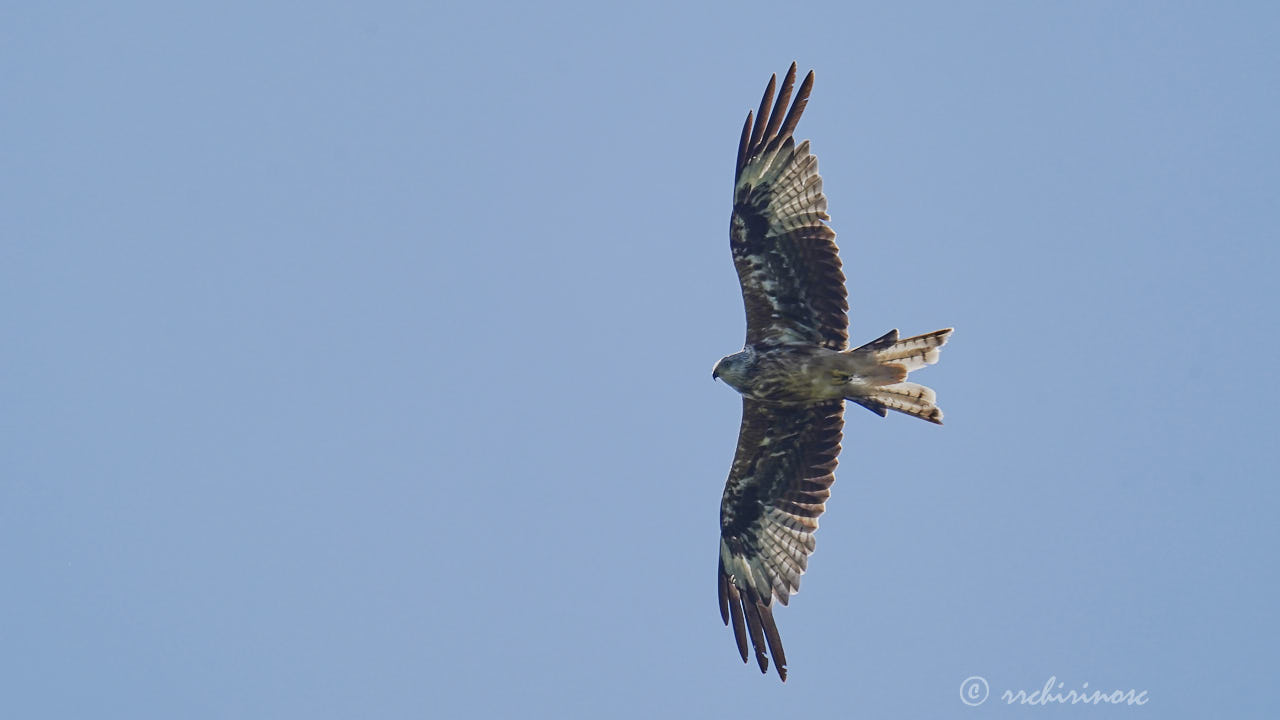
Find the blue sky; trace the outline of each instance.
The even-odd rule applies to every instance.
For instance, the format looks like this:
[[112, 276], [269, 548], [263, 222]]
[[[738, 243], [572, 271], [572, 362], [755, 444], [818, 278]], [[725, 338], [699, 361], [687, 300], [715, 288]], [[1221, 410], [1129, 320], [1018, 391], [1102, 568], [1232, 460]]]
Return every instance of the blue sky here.
[[[1268, 3], [823, 3], [462, 5], [255, 3], [193, 7], [130, 2], [10, 5], [0, 12], [0, 197], [0, 424], [0, 715], [7, 717], [800, 717], [1261, 716], [1271, 712], [1280, 601], [1275, 365], [1280, 167], [1280, 11]], [[837, 482], [800, 595], [777, 614], [792, 673], [785, 685], [740, 663], [714, 600], [718, 502], [737, 436], [739, 400], [709, 369], [742, 344], [744, 318], [726, 239], [737, 132], [770, 75], [795, 61], [818, 75], [799, 134], [818, 154], [849, 282], [853, 341], [955, 326], [941, 363], [919, 376], [939, 392], [945, 427], [850, 408]], [[1069, 688], [1147, 690], [1145, 707], [1008, 707], [1000, 692], [1040, 689], [1052, 676]], [[976, 709], [960, 702], [960, 683], [978, 674], [992, 695]]]

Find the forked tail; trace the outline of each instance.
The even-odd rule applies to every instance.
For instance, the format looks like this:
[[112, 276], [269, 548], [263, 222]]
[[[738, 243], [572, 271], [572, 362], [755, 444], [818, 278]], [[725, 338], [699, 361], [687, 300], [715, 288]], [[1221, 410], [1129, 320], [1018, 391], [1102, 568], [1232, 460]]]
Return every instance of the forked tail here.
[[884, 417], [890, 409], [938, 424], [942, 424], [942, 412], [935, 404], [936, 396], [933, 390], [923, 385], [906, 381], [909, 373], [938, 362], [940, 347], [946, 343], [953, 330], [949, 328], [900, 340], [896, 329], [865, 345], [846, 352], [853, 364], [856, 381], [850, 382], [846, 398]]

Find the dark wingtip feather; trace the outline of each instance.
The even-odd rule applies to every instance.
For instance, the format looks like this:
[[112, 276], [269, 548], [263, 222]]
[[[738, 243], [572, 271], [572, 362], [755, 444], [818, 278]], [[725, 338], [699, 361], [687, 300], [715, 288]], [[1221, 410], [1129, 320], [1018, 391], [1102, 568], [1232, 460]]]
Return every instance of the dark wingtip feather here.
[[[810, 71], [801, 86], [785, 117], [785, 122], [782, 118], [781, 105], [775, 108], [771, 117], [763, 148], [753, 148], [753, 154], [769, 154], [774, 152], [781, 146], [788, 148], [794, 143], [792, 135], [808, 102], [814, 81], [814, 72]], [[784, 84], [784, 89], [789, 96], [794, 80], [794, 62], [793, 69], [788, 76], [788, 82]], [[779, 96], [780, 102], [783, 96]]]
[[[790, 136], [798, 123], [810, 97], [815, 77], [812, 69], [807, 75], [799, 88], [789, 111], [778, 132], [778, 137], [785, 138]], [[791, 76], [794, 76], [795, 66], [793, 62]]]
[[783, 113], [790, 101], [796, 73], [796, 66], [794, 62], [785, 77], [772, 110], [769, 117], [768, 123], [761, 140], [766, 146], [772, 144], [777, 132], [783, 121]]
[[782, 681], [785, 682], [787, 677], [786, 658], [780, 638], [772, 613], [771, 608], [767, 605], [759, 605], [758, 613], [762, 622], [770, 653], [773, 657], [776, 670]]
[[771, 77], [754, 118], [749, 113], [740, 141], [735, 183], [749, 159], [765, 151], [771, 151], [788, 139], [798, 123], [808, 101], [814, 81], [814, 74], [812, 70], [807, 74], [793, 102], [792, 97], [798, 66], [793, 61], [779, 89], [776, 74]]
[[728, 593], [727, 586], [728, 580], [723, 568], [723, 560], [719, 561], [718, 580], [718, 594], [720, 614], [723, 622], [726, 626], [729, 624]]
[[749, 110], [741, 135], [735, 172], [735, 185], [742, 171], [746, 164], [750, 147], [749, 136], [752, 127], [753, 117]]
[[760, 606], [749, 597], [743, 600], [742, 604], [745, 612], [751, 639], [757, 662], [762, 674], [767, 674], [769, 663], [768, 655], [765, 649], [765, 644], [763, 623], [759, 612]]
[[766, 113], [769, 109], [769, 106], [773, 99], [777, 81], [776, 75], [772, 75], [764, 93], [756, 115], [758, 121], [751, 135], [749, 148], [754, 148], [758, 146], [763, 136], [765, 125], [767, 121], [767, 117]]
[[728, 578], [728, 587], [729, 605], [736, 643], [742, 660], [745, 664], [748, 658], [747, 651], [747, 642], [745, 624], [742, 608], [741, 598], [731, 578]]

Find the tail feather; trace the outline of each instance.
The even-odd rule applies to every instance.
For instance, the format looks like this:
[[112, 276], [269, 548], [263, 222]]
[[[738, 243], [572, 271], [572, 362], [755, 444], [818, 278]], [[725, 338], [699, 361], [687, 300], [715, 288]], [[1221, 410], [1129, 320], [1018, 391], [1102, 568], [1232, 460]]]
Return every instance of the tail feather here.
[[892, 332], [896, 341], [886, 348], [875, 353], [876, 359], [881, 362], [896, 362], [905, 366], [908, 372], [920, 369], [927, 365], [935, 364], [939, 358], [940, 349], [947, 341], [953, 329], [949, 328], [900, 340], [896, 340], [896, 330]]
[[953, 329], [949, 328], [900, 340], [897, 331], [893, 330], [865, 345], [849, 352], [851, 357], [864, 364], [869, 358], [873, 364], [858, 371], [860, 383], [851, 384], [848, 399], [882, 416], [893, 410], [942, 425], [942, 412], [936, 405], [936, 395], [932, 389], [916, 383], [906, 381], [908, 373], [935, 363], [939, 360], [939, 350], [947, 341]]
[[865, 406], [876, 405], [879, 409], [871, 408], [883, 416], [886, 409], [893, 410], [917, 417], [936, 424], [942, 424], [943, 413], [936, 405], [936, 394], [929, 388], [916, 383], [904, 382], [899, 384], [877, 387], [871, 394], [855, 399]]

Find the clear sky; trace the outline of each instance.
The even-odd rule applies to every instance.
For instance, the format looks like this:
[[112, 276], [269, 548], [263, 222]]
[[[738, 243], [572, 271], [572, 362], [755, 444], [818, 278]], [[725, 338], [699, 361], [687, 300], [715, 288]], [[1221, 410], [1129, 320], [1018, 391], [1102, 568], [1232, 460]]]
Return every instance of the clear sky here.
[[[1280, 487], [1276, 408], [1280, 139], [1280, 11], [1275, 3], [746, 3], [553, 4], [311, 3], [7, 3], [0, 19], [0, 555], [0, 716], [7, 718], [990, 717], [1258, 717], [1275, 712]], [[740, 663], [714, 598], [719, 503], [739, 424], [739, 397], [709, 371], [743, 342], [744, 316], [727, 240], [733, 160], [741, 124], [768, 79], [795, 60], [818, 76], [798, 137], [813, 139], [849, 281], [853, 341], [955, 326], [941, 363], [918, 376], [938, 391], [945, 427], [850, 407], [837, 481], [800, 594], [777, 615], [792, 674], [785, 685]], [[1041, 689], [1053, 677], [1067, 689], [1146, 690], [1144, 707], [1007, 707], [1001, 692]], [[991, 697], [977, 709], [961, 703], [961, 682], [982, 675]]]

